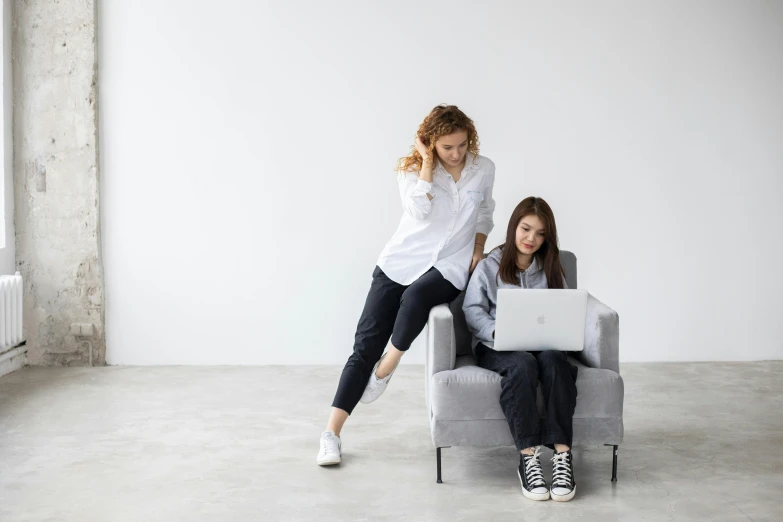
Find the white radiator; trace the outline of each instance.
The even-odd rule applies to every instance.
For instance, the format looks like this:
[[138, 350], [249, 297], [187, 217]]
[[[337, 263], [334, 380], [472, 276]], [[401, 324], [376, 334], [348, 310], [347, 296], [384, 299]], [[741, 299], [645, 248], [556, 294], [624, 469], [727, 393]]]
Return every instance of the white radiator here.
[[23, 308], [23, 280], [21, 274], [17, 271], [15, 275], [6, 275], [0, 276], [0, 352], [19, 344], [24, 340], [22, 328], [23, 322], [22, 312]]

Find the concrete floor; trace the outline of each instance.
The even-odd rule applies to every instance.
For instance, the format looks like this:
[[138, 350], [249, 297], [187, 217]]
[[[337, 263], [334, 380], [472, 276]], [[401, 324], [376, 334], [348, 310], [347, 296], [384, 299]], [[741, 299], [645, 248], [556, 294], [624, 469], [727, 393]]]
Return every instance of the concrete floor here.
[[783, 520], [783, 378], [783, 362], [766, 363], [630, 364], [621, 367], [626, 385], [624, 442], [619, 453], [619, 482], [610, 483], [611, 449], [602, 447], [579, 448], [574, 452], [578, 494], [572, 503], [534, 502], [523, 499], [515, 472], [517, 458], [512, 448], [453, 448], [443, 450], [444, 485], [435, 484], [435, 452], [429, 437], [420, 366], [401, 366], [386, 395], [371, 406], [360, 405], [343, 433], [344, 463], [338, 468], [319, 468], [314, 464], [318, 440], [340, 371], [338, 367], [169, 367], [45, 368], [25, 369], [0, 378], [0, 521], [101, 521], [414, 520], [661, 520]]

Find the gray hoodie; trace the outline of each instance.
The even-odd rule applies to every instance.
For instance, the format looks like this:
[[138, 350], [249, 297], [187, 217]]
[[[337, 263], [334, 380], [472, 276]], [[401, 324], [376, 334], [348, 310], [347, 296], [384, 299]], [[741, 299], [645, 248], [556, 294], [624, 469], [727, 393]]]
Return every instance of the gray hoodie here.
[[[498, 272], [502, 251], [501, 247], [492, 251], [489, 256], [478, 264], [468, 284], [463, 305], [463, 310], [469, 330], [473, 336], [472, 347], [474, 352], [477, 344], [481, 343], [490, 348], [494, 347], [493, 338], [495, 327], [497, 296], [498, 288], [527, 288], [548, 289], [546, 275], [535, 258], [527, 270], [519, 272], [521, 280], [521, 286], [507, 284], [500, 279]], [[567, 287], [564, 279], [564, 286]]]

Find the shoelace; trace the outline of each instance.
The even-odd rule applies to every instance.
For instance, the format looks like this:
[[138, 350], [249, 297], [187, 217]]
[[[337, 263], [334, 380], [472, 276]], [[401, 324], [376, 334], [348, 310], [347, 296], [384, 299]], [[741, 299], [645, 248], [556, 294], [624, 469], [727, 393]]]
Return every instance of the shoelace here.
[[324, 454], [331, 453], [338, 453], [339, 451], [336, 437], [328, 434], [321, 438], [322, 447], [322, 451]]
[[525, 469], [525, 473], [528, 484], [531, 487], [540, 487], [538, 486], [546, 487], [540, 462], [540, 447], [536, 447], [533, 456], [524, 455]]
[[555, 453], [552, 458], [553, 466], [553, 480], [552, 487], [564, 487], [568, 488], [572, 487], [571, 478], [571, 462], [569, 461], [567, 452], [560, 453]]

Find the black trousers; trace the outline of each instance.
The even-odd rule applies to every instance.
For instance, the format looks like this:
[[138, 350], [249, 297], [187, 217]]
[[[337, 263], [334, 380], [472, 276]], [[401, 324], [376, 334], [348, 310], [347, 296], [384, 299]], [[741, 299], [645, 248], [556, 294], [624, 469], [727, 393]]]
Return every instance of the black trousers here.
[[[498, 373], [501, 377], [501, 387], [500, 404], [508, 423], [516, 445], [519, 450], [541, 445], [554, 449], [554, 444], [572, 445], [573, 433], [572, 423], [577, 397], [576, 381], [578, 368], [570, 364], [563, 352], [554, 350], [535, 352], [502, 352], [491, 349], [479, 343], [476, 347], [477, 362], [479, 366]], [[541, 381], [546, 415], [541, 419], [537, 406], [537, 388]]]
[[358, 324], [355, 336], [354, 349], [343, 370], [332, 406], [342, 409], [350, 414], [361, 397], [376, 363], [381, 357], [390, 338], [393, 346], [399, 350], [406, 351], [425, 326], [431, 309], [435, 306], [452, 301], [458, 296], [459, 290], [443, 277], [437, 269], [432, 268], [409, 286], [403, 286], [389, 279], [380, 268], [376, 266], [365, 305]]

